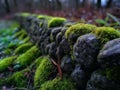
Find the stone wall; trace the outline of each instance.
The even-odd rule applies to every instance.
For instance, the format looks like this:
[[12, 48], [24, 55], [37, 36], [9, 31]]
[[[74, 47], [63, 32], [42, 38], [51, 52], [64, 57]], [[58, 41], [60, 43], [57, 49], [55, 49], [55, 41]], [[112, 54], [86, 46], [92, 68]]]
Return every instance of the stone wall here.
[[37, 45], [42, 54], [42, 56], [48, 55], [49, 56], [49, 60], [58, 68], [59, 75], [61, 78], [65, 75], [67, 75], [72, 78], [73, 82], [75, 82], [76, 86], [76, 90], [120, 90], [120, 31], [116, 30], [111, 27], [98, 27], [94, 25], [88, 24], [79, 23], [70, 21], [60, 17], [54, 17], [43, 15], [38, 15], [26, 13], [20, 13], [15, 15], [15, 19], [20, 25], [19, 30], [23, 29], [28, 33], [26, 34], [30, 37], [31, 41]]

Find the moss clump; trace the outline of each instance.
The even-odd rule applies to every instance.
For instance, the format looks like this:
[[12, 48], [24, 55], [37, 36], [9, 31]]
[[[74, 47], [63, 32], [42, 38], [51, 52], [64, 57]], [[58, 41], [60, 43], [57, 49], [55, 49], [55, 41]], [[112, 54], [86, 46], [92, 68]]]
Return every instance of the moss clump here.
[[60, 78], [56, 78], [53, 80], [48, 81], [41, 85], [41, 88], [38, 90], [77, 90], [75, 88], [75, 84], [69, 79], [65, 78], [64, 77], [61, 81]]
[[96, 26], [89, 24], [83, 24], [80, 23], [73, 25], [67, 29], [66, 33], [65, 31], [65, 36], [68, 40], [69, 41], [72, 43], [76, 41], [77, 37], [78, 37], [85, 34], [92, 32], [96, 27]]
[[66, 19], [64, 18], [56, 17], [51, 19], [50, 19], [48, 23], [48, 27], [50, 28], [51, 27], [55, 27], [59, 26], [63, 24], [64, 21], [65, 23]]
[[110, 68], [106, 70], [106, 75], [109, 80], [111, 80], [120, 81], [120, 66], [116, 67]]
[[105, 44], [107, 42], [116, 38], [120, 38], [120, 32], [114, 29], [115, 28], [107, 27], [100, 27], [96, 28], [94, 32], [99, 39], [101, 40], [101, 44]]
[[16, 72], [11, 76], [7, 78], [6, 79], [6, 84], [9, 85], [13, 85], [17, 87], [24, 87], [25, 88], [26, 87], [28, 82], [28, 78], [27, 75], [29, 74], [30, 70], [28, 69], [24, 69], [24, 70], [17, 72]]
[[10, 55], [12, 51], [12, 50], [8, 48], [3, 51], [4, 53], [5, 54]]
[[31, 15], [30, 13], [25, 12], [23, 13], [19, 14], [24, 17], [27, 17]]
[[22, 40], [26, 38], [27, 37], [27, 33], [25, 32], [21, 34], [18, 38], [20, 40]]
[[30, 39], [31, 38], [27, 37], [23, 39], [24, 44], [25, 43], [29, 41]]
[[0, 72], [2, 72], [8, 69], [8, 67], [12, 65], [13, 62], [16, 58], [16, 56], [13, 56], [5, 58], [1, 60], [0, 61]]
[[14, 52], [17, 54], [20, 54], [25, 52], [34, 45], [32, 44], [34, 43], [29, 43], [31, 42], [22, 44], [16, 48]]
[[20, 65], [20, 67], [26, 67], [27, 66], [37, 58], [40, 54], [40, 53], [39, 49], [35, 46], [32, 47], [23, 54], [18, 57], [14, 62], [15, 65]]
[[21, 39], [22, 38], [24, 38], [22, 37], [27, 35], [27, 32], [26, 31], [22, 29], [23, 30], [21, 30], [16, 33], [15, 34], [14, 36]]
[[51, 65], [53, 64], [49, 61], [48, 57], [41, 58], [42, 61], [41, 62], [35, 73], [34, 79], [34, 83], [35, 87], [37, 87], [44, 83], [45, 81], [49, 80], [51, 75], [53, 75], [54, 72], [55, 74], [55, 69], [54, 65]]

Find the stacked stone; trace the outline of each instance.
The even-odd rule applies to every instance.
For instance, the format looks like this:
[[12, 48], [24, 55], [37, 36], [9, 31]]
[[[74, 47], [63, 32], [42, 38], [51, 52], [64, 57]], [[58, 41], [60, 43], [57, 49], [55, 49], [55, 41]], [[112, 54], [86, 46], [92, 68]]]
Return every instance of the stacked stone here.
[[51, 57], [56, 63], [59, 58], [61, 61], [61, 67], [62, 71], [66, 74], [71, 75], [72, 79], [76, 82], [77, 86], [77, 90], [120, 90], [120, 38], [120, 32], [112, 28], [108, 27], [97, 27], [93, 25], [72, 22], [60, 17], [54, 17], [43, 15], [39, 15], [24, 13], [20, 13], [15, 16], [16, 19], [20, 25], [20, 29], [21, 28], [25, 29], [32, 41], [37, 44], [40, 49], [42, 53], [42, 55], [49, 55], [50, 59]]

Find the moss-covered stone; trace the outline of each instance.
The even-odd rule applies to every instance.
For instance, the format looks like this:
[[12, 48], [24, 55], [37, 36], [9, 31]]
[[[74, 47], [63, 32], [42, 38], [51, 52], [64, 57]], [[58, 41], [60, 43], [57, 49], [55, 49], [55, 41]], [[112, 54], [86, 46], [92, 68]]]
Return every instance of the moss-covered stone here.
[[120, 81], [120, 66], [117, 67], [109, 68], [106, 70], [106, 75], [109, 80], [111, 80]]
[[[49, 61], [48, 57], [41, 58], [42, 61], [41, 62], [35, 73], [34, 80], [34, 86], [37, 87], [38, 87], [46, 81], [49, 80], [51, 75], [53, 75], [55, 73], [55, 69], [54, 65], [51, 65], [53, 64]], [[52, 76], [52, 77], [53, 77], [54, 76]]]
[[28, 43], [21, 44], [21, 45], [16, 48], [14, 52], [17, 54], [20, 54], [25, 52], [34, 45], [33, 44], [33, 43], [28, 42]]
[[48, 23], [48, 27], [50, 28], [51, 27], [55, 27], [59, 26], [63, 24], [64, 21], [65, 23], [66, 19], [64, 18], [56, 17], [51, 19], [50, 19]]
[[99, 39], [101, 40], [101, 44], [103, 44], [107, 42], [116, 38], [120, 38], [120, 32], [111, 27], [100, 27], [96, 28], [94, 32]]
[[89, 24], [83, 24], [79, 23], [74, 25], [73, 25], [67, 29], [66, 33], [65, 31], [65, 36], [68, 40], [71, 44], [72, 43], [76, 42], [76, 40], [79, 36], [92, 32], [96, 27], [96, 26]]
[[16, 56], [13, 56], [5, 58], [1, 60], [0, 61], [0, 72], [2, 72], [8, 69], [8, 67], [12, 65], [12, 64], [16, 58]]
[[24, 53], [17, 58], [14, 62], [14, 65], [20, 65], [20, 67], [25, 67], [32, 63], [38, 56], [39, 58], [40, 52], [40, 50], [36, 47], [38, 46], [34, 46], [32, 47]]
[[27, 74], [28, 75], [30, 71], [29, 69], [24, 69], [24, 70], [16, 72], [11, 76], [5, 79], [6, 80], [6, 84], [11, 86], [12, 85], [16, 87], [20, 87], [23, 88], [21, 87], [25, 88], [27, 85], [29, 76], [28, 78]]
[[65, 78], [64, 77], [61, 81], [60, 78], [56, 78], [53, 80], [48, 81], [41, 85], [41, 88], [38, 90], [77, 90], [75, 88], [75, 84], [69, 79]]

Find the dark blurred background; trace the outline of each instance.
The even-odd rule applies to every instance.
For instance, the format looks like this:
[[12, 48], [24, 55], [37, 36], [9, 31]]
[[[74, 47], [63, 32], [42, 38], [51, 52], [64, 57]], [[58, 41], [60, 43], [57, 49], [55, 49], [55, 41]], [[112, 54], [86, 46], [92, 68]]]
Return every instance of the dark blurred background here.
[[0, 18], [10, 18], [14, 13], [19, 12], [28, 12], [40, 14], [46, 14], [54, 16], [60, 16], [68, 18], [75, 19], [73, 20], [84, 18], [82, 19], [87, 19], [89, 20], [95, 18], [93, 19], [100, 18], [104, 18], [107, 12], [111, 13], [118, 17], [120, 17], [120, 0], [0, 0]]

